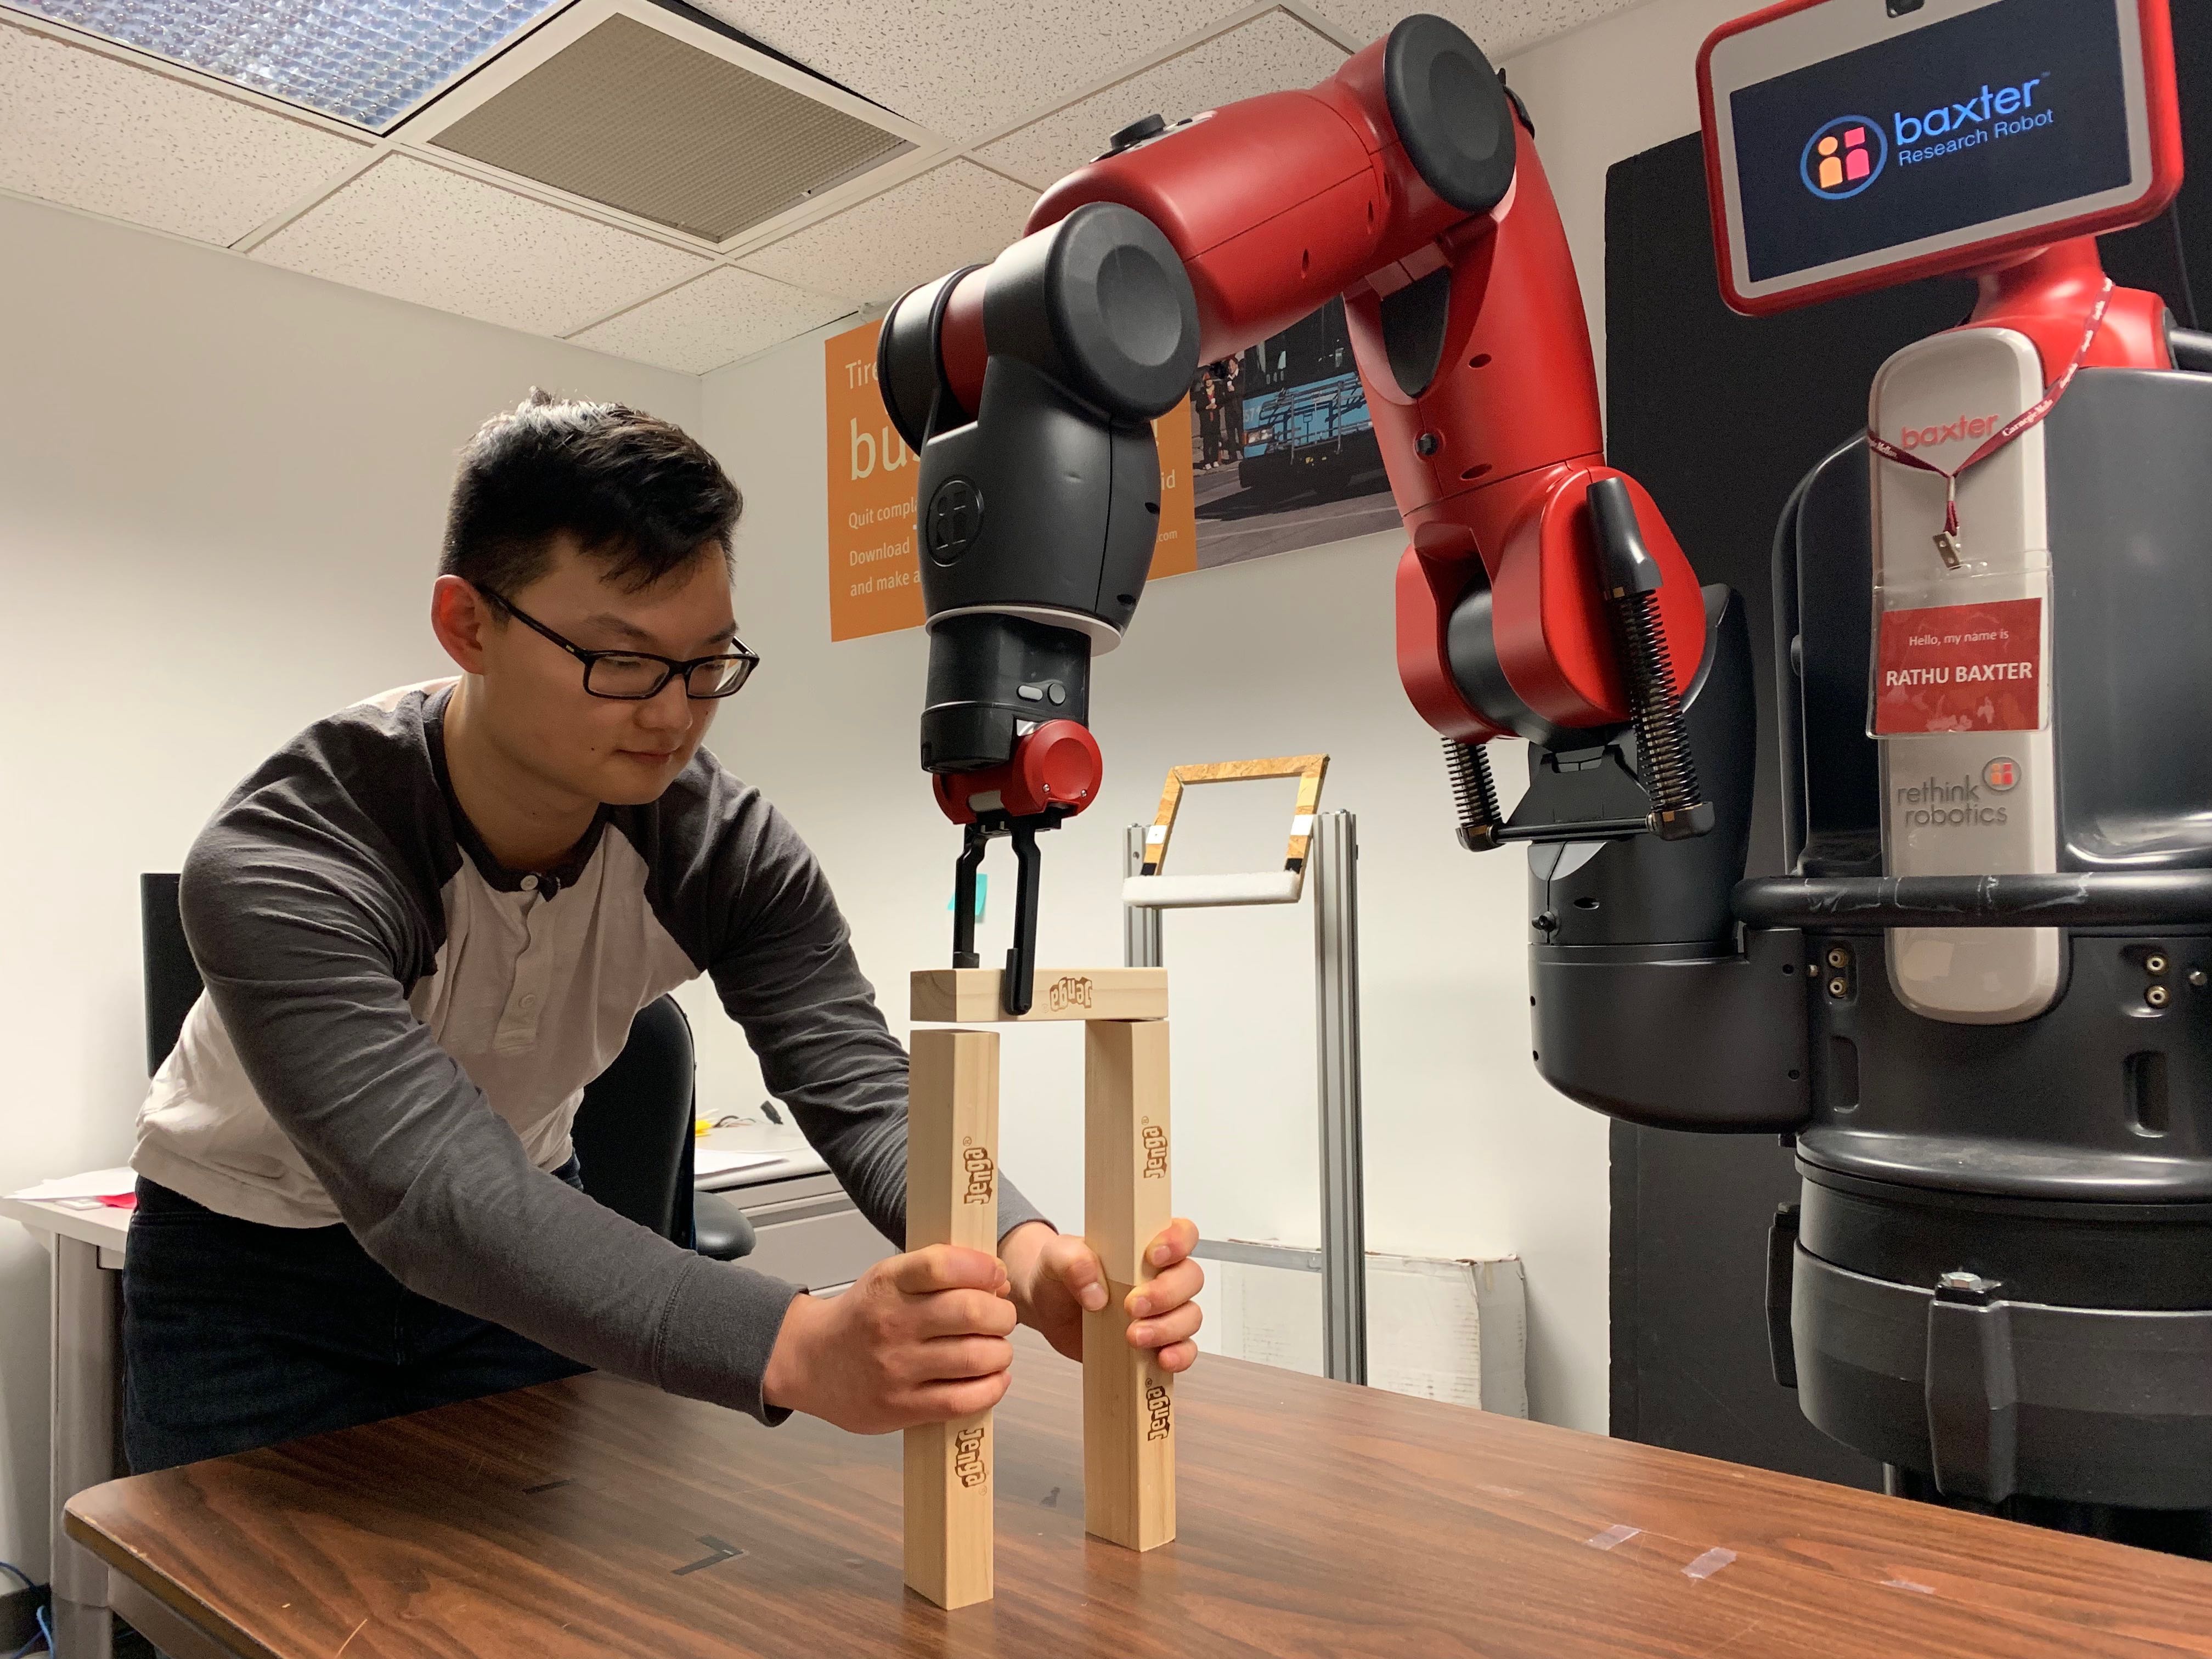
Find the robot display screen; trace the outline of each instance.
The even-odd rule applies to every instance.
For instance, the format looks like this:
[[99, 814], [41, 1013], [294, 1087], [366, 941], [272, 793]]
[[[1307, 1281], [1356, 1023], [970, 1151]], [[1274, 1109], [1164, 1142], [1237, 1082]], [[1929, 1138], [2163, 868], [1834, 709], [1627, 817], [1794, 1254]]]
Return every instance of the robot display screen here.
[[2129, 111], [2117, 9], [2089, 0], [1999, 0], [1995, 3], [1734, 91], [1729, 95], [1747, 277], [1755, 284], [2073, 202], [2130, 185]]

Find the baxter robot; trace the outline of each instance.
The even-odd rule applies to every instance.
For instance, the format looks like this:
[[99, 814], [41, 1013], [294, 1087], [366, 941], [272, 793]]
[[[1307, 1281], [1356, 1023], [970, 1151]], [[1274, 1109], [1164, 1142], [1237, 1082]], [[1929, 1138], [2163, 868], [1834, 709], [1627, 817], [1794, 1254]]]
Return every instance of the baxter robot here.
[[[1978, 275], [1982, 300], [1966, 324], [1897, 353], [1871, 388], [1869, 430], [1825, 459], [1793, 495], [1775, 543], [1776, 686], [1789, 876], [1746, 881], [1758, 701], [1742, 601], [1698, 580], [1646, 491], [1607, 464], [1580, 290], [1527, 116], [1474, 43], [1442, 19], [1411, 16], [1320, 85], [1123, 129], [1106, 154], [1045, 192], [1012, 247], [907, 294], [884, 319], [878, 375], [890, 416], [919, 455], [918, 537], [931, 646], [921, 755], [943, 811], [966, 830], [958, 870], [967, 894], [990, 839], [1012, 838], [1021, 866], [1007, 1009], [1028, 1006], [1038, 891], [1036, 839], [1096, 797], [1101, 757], [1087, 726], [1089, 663], [1129, 626], [1150, 564], [1160, 495], [1152, 421], [1182, 398], [1197, 364], [1241, 351], [1340, 295], [1408, 547], [1396, 572], [1397, 663], [1414, 709], [1443, 735], [1465, 847], [1528, 843], [1534, 1048], [1546, 1080], [1595, 1109], [1646, 1125], [1793, 1136], [1803, 1189], [1776, 1227], [1769, 1295], [1776, 1370], [1819, 1428], [1889, 1466], [1895, 1492], [2201, 1552], [2212, 1501], [2212, 680], [2197, 661], [2212, 604], [2212, 339], [2176, 329], [2160, 300], [2105, 279], [2093, 236], [2161, 213], [2179, 187], [2181, 157], [2166, 0], [1790, 0], [1717, 32], [1698, 64], [1721, 287], [1732, 306], [1757, 313], [1948, 271]], [[1530, 785], [1510, 817], [1499, 810], [1486, 745], [1524, 741]], [[954, 963], [975, 966], [972, 902], [957, 901]]]

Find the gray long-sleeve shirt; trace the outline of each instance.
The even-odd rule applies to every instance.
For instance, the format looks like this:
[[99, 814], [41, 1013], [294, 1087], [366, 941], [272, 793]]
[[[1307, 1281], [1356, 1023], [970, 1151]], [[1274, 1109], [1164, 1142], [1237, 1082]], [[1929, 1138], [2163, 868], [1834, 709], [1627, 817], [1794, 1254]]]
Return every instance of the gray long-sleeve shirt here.
[[[441, 734], [451, 682], [390, 693], [312, 725], [243, 782], [196, 841], [182, 872], [182, 919], [206, 988], [142, 1108], [133, 1164], [138, 1172], [222, 1213], [280, 1227], [347, 1224], [372, 1256], [410, 1288], [594, 1365], [772, 1419], [760, 1383], [793, 1286], [695, 1255], [610, 1212], [549, 1173], [569, 1157], [569, 1128], [583, 1087], [619, 1054], [638, 1010], [704, 972], [759, 1057], [765, 1079], [874, 1225], [903, 1245], [907, 1063], [856, 964], [845, 924], [817, 864], [786, 819], [702, 750], [653, 804], [605, 809], [568, 868], [539, 874], [507, 872], [492, 859], [451, 800]], [[1001, 1233], [1039, 1213], [1002, 1182]]]

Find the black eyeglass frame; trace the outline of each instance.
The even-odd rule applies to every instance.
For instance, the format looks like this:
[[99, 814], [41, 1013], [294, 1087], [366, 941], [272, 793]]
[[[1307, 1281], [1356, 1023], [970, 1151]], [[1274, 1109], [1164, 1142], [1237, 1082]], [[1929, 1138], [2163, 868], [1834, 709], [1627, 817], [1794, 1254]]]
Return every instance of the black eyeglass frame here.
[[[582, 665], [584, 688], [588, 695], [607, 700], [647, 701], [661, 693], [672, 678], [683, 677], [687, 700], [714, 702], [734, 695], [744, 687], [759, 665], [760, 657], [733, 639], [734, 650], [696, 659], [679, 660], [653, 653], [634, 650], [592, 650], [580, 647], [520, 609], [511, 600], [487, 587], [476, 589], [488, 601], [580, 660]], [[664, 672], [649, 692], [613, 693], [593, 689], [591, 672], [596, 662], [608, 658], [623, 658], [658, 663]], [[697, 668], [734, 661], [744, 665], [728, 689], [702, 695], [691, 690], [691, 673]]]

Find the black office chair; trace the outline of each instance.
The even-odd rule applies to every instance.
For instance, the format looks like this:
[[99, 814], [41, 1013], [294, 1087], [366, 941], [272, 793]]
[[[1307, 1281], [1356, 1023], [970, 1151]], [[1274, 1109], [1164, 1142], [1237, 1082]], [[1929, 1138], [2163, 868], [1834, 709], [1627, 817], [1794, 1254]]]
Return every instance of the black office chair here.
[[571, 1131], [585, 1188], [598, 1202], [717, 1260], [731, 1261], [750, 1254], [757, 1241], [750, 1223], [736, 1204], [718, 1194], [695, 1192], [696, 1060], [688, 1018], [672, 996], [664, 996], [637, 1013], [622, 1053], [586, 1087]]
[[[718, 1194], [694, 1194], [695, 1054], [687, 1018], [672, 998], [664, 996], [636, 1015], [621, 1054], [586, 1089], [572, 1132], [586, 1190], [593, 1199], [637, 1223], [719, 1261], [734, 1261], [750, 1253], [757, 1242], [750, 1223], [736, 1204]], [[140, 878], [149, 1073], [167, 1056], [203, 985], [180, 925], [176, 874], [145, 874]]]

